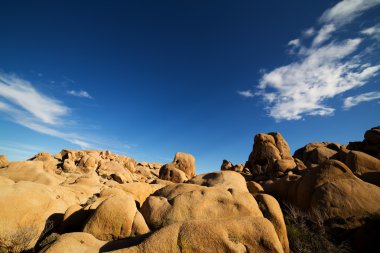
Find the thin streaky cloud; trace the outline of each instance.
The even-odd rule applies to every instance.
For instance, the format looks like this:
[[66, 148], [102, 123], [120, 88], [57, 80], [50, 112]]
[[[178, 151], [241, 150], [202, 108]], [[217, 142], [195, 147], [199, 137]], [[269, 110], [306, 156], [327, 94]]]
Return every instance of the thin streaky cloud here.
[[359, 105], [360, 103], [367, 102], [380, 99], [380, 92], [376, 91], [372, 92], [369, 92], [354, 96], [348, 97], [344, 99], [343, 108], [347, 110], [351, 108], [352, 107]]
[[288, 42], [288, 46], [292, 46], [297, 47], [300, 45], [300, 39], [296, 38], [298, 39], [294, 39]]
[[82, 90], [80, 90], [78, 91], [74, 90], [69, 90], [68, 89], [67, 94], [77, 97], [92, 99], [94, 98], [86, 91]]
[[253, 97], [254, 97], [254, 95], [251, 90], [246, 90], [244, 91], [237, 91], [237, 92], [240, 96], [248, 98]]
[[367, 28], [361, 31], [361, 34], [368, 36], [375, 39], [380, 40], [380, 24], [377, 24], [377, 25]]
[[2, 73], [0, 75], [0, 95], [3, 99], [0, 103], [0, 110], [7, 115], [9, 120], [37, 132], [59, 138], [80, 146], [82, 148], [90, 148], [92, 145], [81, 135], [74, 133], [67, 132], [66, 130], [60, 130], [60, 127], [68, 127], [63, 123], [70, 121], [69, 115], [70, 109], [61, 102], [46, 95], [38, 91], [29, 81], [22, 79], [15, 75], [10, 75]]
[[355, 19], [363, 14], [367, 10], [376, 6], [380, 4], [380, 0], [345, 0], [338, 3], [331, 8], [325, 11], [319, 20], [322, 23], [328, 23], [335, 24], [335, 26], [342, 26], [351, 22]]
[[61, 123], [60, 118], [64, 116], [69, 114], [70, 109], [64, 105], [59, 101], [53, 98], [47, 96], [38, 91], [33, 87], [31, 83], [18, 77], [15, 75], [11, 75], [0, 73], [0, 96], [15, 106], [19, 107], [28, 112], [40, 120], [44, 123], [52, 125], [57, 125]]
[[[15, 75], [0, 74], [0, 108], [1, 116], [6, 116], [5, 119], [30, 129], [36, 132], [61, 139], [76, 145], [83, 149], [103, 149], [108, 147], [113, 149], [117, 149], [124, 145], [124, 148], [128, 146], [126, 143], [120, 143], [107, 136], [107, 139], [100, 136], [92, 136], [88, 133], [84, 133], [77, 129], [83, 129], [73, 118], [71, 114], [71, 109], [60, 101], [46, 95], [38, 91], [30, 82]], [[33, 148], [29, 146], [28, 148]]]

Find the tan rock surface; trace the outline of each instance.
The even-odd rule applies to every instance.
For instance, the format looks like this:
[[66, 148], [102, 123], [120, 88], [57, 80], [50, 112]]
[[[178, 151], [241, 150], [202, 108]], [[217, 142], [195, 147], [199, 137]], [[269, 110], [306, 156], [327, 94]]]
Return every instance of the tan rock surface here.
[[7, 166], [9, 162], [7, 159], [8, 158], [4, 155], [0, 155], [0, 168]]
[[49, 217], [54, 220], [57, 214], [62, 214], [66, 211], [67, 207], [75, 203], [75, 199], [74, 195], [59, 188], [55, 189], [45, 185], [32, 182], [23, 181], [10, 185], [0, 185], [0, 215], [0, 241], [6, 241], [13, 237], [22, 237], [16, 233], [22, 231], [30, 237], [27, 248], [31, 248], [35, 245], [36, 241], [41, 234]]
[[158, 184], [150, 184], [142, 182], [136, 182], [132, 183], [117, 185], [115, 187], [120, 189], [133, 195], [134, 199], [138, 202], [141, 207], [142, 205], [146, 199], [147, 198], [156, 191], [161, 188], [165, 186], [164, 185]]
[[232, 218], [236, 217], [249, 216], [261, 217], [262, 214], [257, 205], [256, 201], [248, 191], [241, 191], [231, 188], [227, 189], [222, 187], [208, 187], [192, 184], [173, 184], [165, 187], [157, 191], [154, 195], [147, 198], [140, 210], [150, 228], [155, 229], [177, 222], [198, 219]]
[[188, 179], [192, 178], [196, 173], [195, 158], [190, 154], [183, 153], [179, 152], [177, 152], [174, 157], [173, 162], [165, 165], [161, 167], [159, 174], [160, 179], [169, 180], [176, 183], [180, 183], [185, 181]]
[[331, 218], [336, 217], [340, 217], [344, 219], [355, 216], [357, 217], [366, 216], [380, 211], [380, 188], [374, 185], [365, 182], [356, 177], [346, 165], [336, 160], [328, 160], [319, 166], [304, 173], [302, 177], [294, 175], [285, 177], [269, 185], [265, 190], [269, 193], [282, 200], [289, 202], [303, 210], [310, 211], [314, 209], [323, 211], [327, 217]]
[[189, 180], [187, 183], [210, 187], [223, 187], [227, 189], [229, 188], [233, 188], [233, 189], [247, 192], [248, 191], [244, 177], [240, 174], [236, 172], [232, 171], [221, 171], [217, 172], [214, 172], [202, 174], [196, 176]]
[[137, 209], [133, 198], [126, 194], [122, 194], [110, 197], [105, 200], [98, 206], [85, 225], [83, 231], [84, 232], [94, 235], [97, 239], [107, 241], [120, 239], [149, 232], [149, 228], [146, 224], [144, 219]]
[[175, 164], [171, 163], [169, 164], [167, 164], [162, 167], [159, 172], [159, 178], [163, 180], [167, 180], [176, 183], [182, 183], [188, 180], [186, 173], [179, 169], [177, 169]]
[[258, 194], [259, 193], [263, 193], [264, 191], [263, 187], [258, 183], [253, 181], [248, 181], [246, 184], [249, 192], [254, 196]]
[[126, 253], [157, 253], [166, 252], [170, 253], [191, 252], [216, 253], [221, 252], [246, 252], [267, 253], [274, 252], [278, 253], [283, 252], [282, 248], [273, 226], [267, 219], [260, 217], [241, 217], [237, 218], [214, 220], [207, 220], [189, 221], [181, 223], [177, 223], [164, 227], [156, 232], [143, 242], [133, 247], [116, 250], [111, 252]]
[[93, 235], [87, 233], [77, 232], [75, 233], [68, 233], [61, 236], [51, 245], [46, 248], [42, 250], [42, 253], [58, 253], [56, 252], [63, 253], [98, 253], [100, 248], [108, 242], [97, 240]]
[[65, 178], [56, 174], [53, 172], [47, 172], [44, 168], [44, 161], [23, 161], [21, 162], [13, 162], [9, 163], [7, 167], [0, 169], [1, 175], [10, 179], [16, 182], [23, 181], [29, 181], [49, 185], [57, 185], [65, 181]]
[[284, 252], [287, 253], [290, 251], [289, 248], [289, 243], [287, 235], [286, 225], [285, 223], [283, 214], [280, 206], [276, 199], [270, 195], [266, 194], [259, 194], [254, 198], [257, 200], [259, 207], [263, 214], [265, 218], [267, 218], [273, 225], [280, 241]]
[[252, 152], [249, 156], [246, 166], [250, 168], [252, 174], [256, 176], [263, 175], [274, 176], [278, 176], [276, 172], [283, 172], [294, 169], [296, 165], [291, 155], [289, 146], [285, 140], [280, 133], [269, 133], [267, 134], [257, 134], [254, 139], [254, 143]]

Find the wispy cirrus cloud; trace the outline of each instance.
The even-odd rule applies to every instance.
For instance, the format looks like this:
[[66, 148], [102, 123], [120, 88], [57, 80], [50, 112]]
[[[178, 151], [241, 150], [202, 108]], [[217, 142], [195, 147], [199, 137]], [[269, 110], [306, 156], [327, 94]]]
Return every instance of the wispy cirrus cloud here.
[[93, 145], [80, 135], [75, 133], [68, 132], [61, 129], [66, 129], [65, 123], [69, 118], [71, 110], [60, 101], [44, 94], [36, 89], [30, 82], [15, 75], [11, 75], [0, 73], [0, 111], [1, 111], [7, 114], [9, 119], [14, 122], [37, 132], [63, 139], [79, 146], [82, 148], [89, 148]]
[[250, 97], [254, 97], [254, 95], [252, 91], [250, 90], [247, 90], [243, 91], [237, 91], [237, 92], [240, 96], [248, 98]]
[[87, 91], [79, 90], [78, 91], [74, 90], [68, 90], [67, 93], [68, 94], [72, 96], [84, 98], [93, 99], [93, 98]]
[[344, 99], [344, 103], [343, 108], [346, 109], [350, 109], [350, 108], [358, 105], [361, 103], [370, 101], [375, 100], [379, 100], [380, 98], [380, 92], [373, 91], [375, 92], [369, 92], [361, 94], [354, 96], [348, 97]]
[[368, 37], [359, 36], [365, 34], [373, 37], [376, 32], [376, 28], [357, 32], [353, 38], [343, 38], [337, 35], [342, 28], [363, 14], [367, 10], [380, 4], [380, 0], [344, 0], [324, 12], [318, 21], [317, 28], [308, 28], [300, 38], [293, 39], [288, 43], [291, 53], [297, 56], [296, 60], [287, 65], [281, 66], [263, 74], [258, 85], [255, 95], [261, 96], [266, 103], [269, 116], [277, 120], [300, 120], [306, 115], [328, 116], [334, 114], [335, 108], [327, 103], [330, 99], [349, 90], [365, 85], [371, 78], [380, 72], [380, 65], [374, 65], [364, 57], [366, 50], [369, 46], [365, 43]]
[[28, 81], [21, 79], [14, 75], [0, 74], [0, 96], [8, 100], [11, 104], [16, 105], [23, 109], [25, 111], [32, 115], [37, 119], [44, 123], [52, 125], [56, 125], [60, 123], [60, 117], [67, 115], [71, 110], [59, 101], [45, 95], [37, 91]]
[[375, 39], [380, 41], [380, 24], [377, 24], [377, 25], [367, 28], [361, 31], [362, 34], [369, 36]]
[[351, 22], [360, 16], [366, 11], [371, 8], [376, 6], [376, 5], [380, 4], [380, 0], [343, 0], [338, 3], [331, 8], [330, 8], [323, 13], [319, 20], [322, 23], [328, 23], [335, 24], [335, 26], [342, 26]]

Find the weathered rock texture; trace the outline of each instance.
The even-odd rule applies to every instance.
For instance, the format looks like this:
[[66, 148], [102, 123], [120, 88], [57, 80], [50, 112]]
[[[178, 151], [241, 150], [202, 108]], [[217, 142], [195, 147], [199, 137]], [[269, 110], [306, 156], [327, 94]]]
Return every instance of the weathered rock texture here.
[[198, 220], [176, 223], [165, 227], [159, 230], [151, 236], [145, 241], [133, 247], [118, 250], [113, 252], [126, 253], [152, 253], [171, 252], [175, 253], [186, 252], [203, 252], [207, 253], [222, 252], [256, 252], [260, 253], [273, 252], [283, 252], [282, 246], [276, 234], [274, 227], [267, 219], [260, 217], [243, 217], [239, 218], [214, 220]]
[[179, 153], [176, 153], [172, 163], [167, 164], [162, 167], [161, 168], [159, 172], [159, 177], [162, 179], [171, 181], [177, 183], [181, 183], [195, 176], [196, 172], [195, 159], [192, 155], [178, 152]]
[[260, 134], [256, 135], [253, 149], [245, 166], [223, 161], [221, 171], [195, 175], [195, 158], [190, 154], [177, 153], [171, 163], [163, 165], [158, 163], [138, 162], [131, 158], [106, 151], [86, 150], [64, 150], [55, 155], [43, 152], [24, 162], [9, 162], [5, 156], [0, 156], [0, 236], [0, 250], [15, 252], [26, 250], [40, 250], [36, 244], [49, 239], [52, 232], [62, 233], [56, 241], [45, 247], [41, 252], [226, 252], [290, 252], [286, 225], [279, 201], [290, 204], [307, 213], [320, 212], [324, 222], [334, 225], [334, 229], [350, 230], [350, 234], [354, 235], [353, 245], [366, 250], [377, 234], [378, 221], [373, 219], [380, 213], [380, 174], [380, 127], [366, 131], [363, 142], [352, 142], [348, 145], [325, 142], [310, 143], [296, 151], [293, 158], [287, 143], [279, 133]]
[[351, 217], [364, 217], [371, 214], [375, 214], [380, 211], [380, 188], [374, 185], [365, 182], [356, 177], [346, 165], [336, 160], [329, 160], [316, 167], [309, 170], [301, 176], [293, 175], [284, 177], [266, 187], [266, 192], [285, 202], [288, 202], [303, 210], [307, 211], [318, 210], [322, 211], [327, 218], [340, 218], [347, 219]]
[[269, 133], [267, 134], [257, 134], [254, 139], [254, 144], [253, 149], [246, 164], [247, 167], [250, 168], [252, 174], [256, 176], [263, 174], [273, 176], [278, 176], [283, 175], [283, 173], [296, 167], [294, 160], [290, 154], [290, 149], [287, 143], [280, 133]]
[[162, 188], [146, 200], [141, 208], [141, 212], [150, 228], [155, 229], [177, 222], [196, 219], [206, 219], [248, 216], [263, 216], [255, 200], [249, 192], [238, 191], [232, 188], [228, 189], [221, 187], [209, 187], [192, 184], [176, 184]]

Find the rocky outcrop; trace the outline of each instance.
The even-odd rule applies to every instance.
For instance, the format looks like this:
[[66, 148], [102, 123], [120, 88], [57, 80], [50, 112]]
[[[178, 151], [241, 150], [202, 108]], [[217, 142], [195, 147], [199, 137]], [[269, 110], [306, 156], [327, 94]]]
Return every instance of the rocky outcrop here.
[[305, 164], [308, 168], [317, 166], [330, 159], [338, 160], [346, 164], [356, 176], [367, 182], [380, 186], [380, 144], [379, 139], [380, 127], [375, 127], [365, 132], [363, 142], [352, 142], [348, 145], [342, 145], [330, 142], [318, 142], [310, 143], [294, 152], [294, 157]]
[[378, 159], [380, 159], [380, 126], [377, 126], [366, 131], [364, 135], [364, 139], [361, 146], [361, 149], [368, 154], [373, 156], [377, 158]]
[[13, 162], [9, 163], [6, 167], [2, 168], [1, 171], [2, 175], [16, 182], [23, 181], [29, 181], [43, 184], [48, 185], [58, 185], [66, 180], [66, 178], [48, 170], [48, 171], [44, 169], [44, 161], [23, 161], [21, 162]]
[[264, 193], [264, 190], [262, 186], [258, 183], [254, 181], [248, 181], [246, 184], [249, 192], [254, 196], [255, 196], [260, 193]]
[[12, 244], [15, 248], [10, 247], [11, 251], [18, 251], [20, 246], [22, 251], [33, 248], [45, 229], [45, 226], [59, 222], [60, 218], [68, 207], [76, 202], [75, 194], [69, 192], [62, 188], [50, 187], [43, 184], [25, 181], [5, 185], [0, 185], [0, 218], [0, 248]]
[[174, 158], [172, 163], [166, 164], [162, 166], [159, 172], [159, 178], [162, 179], [171, 181], [177, 183], [182, 183], [196, 175], [195, 158], [190, 154], [188, 154], [177, 152]]
[[294, 175], [284, 177], [273, 183], [266, 186], [265, 192], [274, 196], [282, 201], [290, 203], [304, 211], [318, 210], [323, 211], [326, 218], [341, 218], [346, 219], [354, 217], [361, 218], [380, 211], [380, 188], [374, 185], [365, 182], [356, 177], [346, 165], [336, 160], [327, 160], [322, 164], [305, 172], [302, 176]]
[[82, 233], [79, 232], [75, 233], [68, 233], [61, 236], [51, 245], [42, 250], [42, 253], [54, 253], [58, 252], [63, 253], [80, 253], [84, 252], [89, 253], [98, 253], [101, 247], [105, 245], [107, 242], [96, 239], [93, 235], [86, 233]]
[[4, 155], [0, 155], [0, 168], [7, 166], [9, 163], [6, 156]]
[[281, 243], [283, 250], [285, 253], [289, 252], [289, 245], [286, 227], [282, 211], [280, 206], [276, 199], [270, 195], [266, 194], [259, 194], [255, 197], [258, 203], [259, 207], [263, 214], [265, 218], [266, 218], [274, 225], [275, 229], [276, 232]]
[[177, 222], [196, 219], [200, 219], [231, 218], [245, 216], [262, 216], [261, 212], [258, 207], [256, 201], [248, 191], [243, 192], [232, 188], [214, 187], [209, 187], [192, 184], [173, 184], [165, 187], [159, 190], [147, 199], [142, 206], [141, 211], [147, 223], [151, 229], [155, 229]]
[[202, 174], [198, 175], [187, 182], [187, 183], [210, 187], [222, 187], [226, 189], [233, 189], [246, 192], [248, 191], [244, 177], [242, 176], [238, 173], [231, 171], [222, 171], [218, 172], [214, 172]]
[[115, 196], [110, 197], [105, 200], [96, 208], [94, 212], [89, 218], [84, 227], [83, 232], [85, 232], [94, 235], [97, 239], [105, 241], [115, 240], [137, 235], [148, 233], [149, 229], [144, 219], [136, 207], [134, 199], [130, 196], [126, 194], [120, 194]]
[[142, 243], [132, 247], [119, 250], [116, 252], [125, 253], [185, 252], [203, 252], [208, 253], [215, 252], [269, 252], [278, 253], [283, 252], [282, 246], [277, 236], [273, 225], [266, 219], [262, 217], [239, 217], [239, 218], [212, 220], [194, 220], [172, 224], [159, 230]]
[[[117, 249], [122, 252], [150, 252], [174, 249], [213, 252], [216, 246], [218, 251], [241, 250], [254, 250], [270, 252], [287, 252], [283, 239], [283, 232], [274, 218], [265, 210], [261, 211], [254, 197], [248, 190], [246, 182], [240, 169], [238, 173], [230, 170], [203, 174], [195, 176], [195, 160], [192, 155], [177, 153], [172, 163], [164, 165], [157, 163], [137, 162], [133, 159], [115, 154], [108, 151], [82, 150], [64, 150], [53, 156], [43, 151], [26, 162], [8, 162], [4, 157], [0, 170], [0, 205], [8, 207], [0, 209], [0, 247], [16, 252], [36, 248], [43, 238], [44, 245], [51, 240], [56, 241], [45, 247], [41, 252], [90, 252], [109, 251]], [[129, 240], [136, 238], [135, 243], [123, 245], [123, 240]], [[56, 234], [49, 237], [52, 230], [63, 235]], [[164, 247], [156, 239], [165, 241]], [[264, 211], [268, 219], [263, 218]], [[282, 231], [276, 232], [277, 227]], [[23, 241], [16, 240], [23, 237]]]
[[329, 142], [313, 142], [315, 143], [310, 143], [303, 147], [295, 151], [294, 156], [294, 158], [297, 158], [301, 160], [305, 165], [309, 167], [313, 167], [318, 165], [329, 159], [337, 159], [339, 150], [340, 150], [340, 144]]
[[296, 166], [294, 160], [290, 154], [290, 149], [287, 143], [280, 133], [270, 133], [266, 134], [257, 134], [254, 139], [253, 149], [246, 164], [246, 166], [250, 169], [252, 174], [256, 176], [261, 175], [278, 176], [282, 176], [286, 171], [294, 169]]
[[227, 170], [238, 172], [243, 172], [245, 168], [244, 165], [245, 164], [237, 164], [235, 165], [230, 162], [226, 160], [223, 160], [221, 167], [221, 169], [222, 171]]

